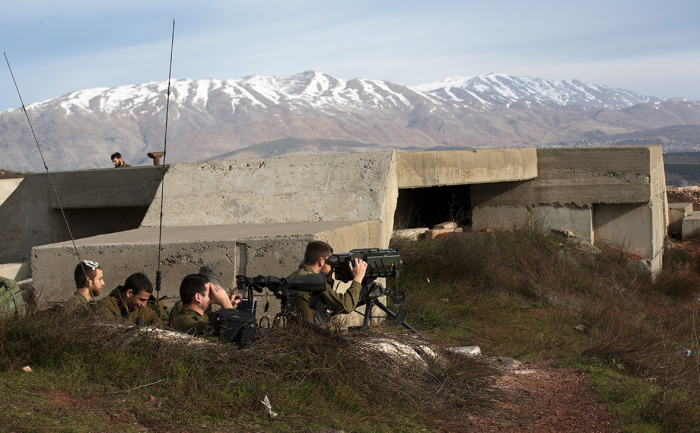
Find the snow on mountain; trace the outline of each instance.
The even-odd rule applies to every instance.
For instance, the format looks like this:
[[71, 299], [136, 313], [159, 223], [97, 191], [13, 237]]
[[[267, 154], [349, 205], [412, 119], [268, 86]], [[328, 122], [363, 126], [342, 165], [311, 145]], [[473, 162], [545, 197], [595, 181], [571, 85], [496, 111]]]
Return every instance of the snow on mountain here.
[[453, 101], [462, 102], [472, 99], [484, 104], [493, 105], [504, 105], [522, 102], [530, 104], [534, 103], [545, 106], [566, 106], [577, 105], [585, 107], [628, 107], [640, 103], [661, 101], [661, 98], [646, 97], [624, 90], [573, 80], [547, 80], [539, 78], [510, 76], [505, 74], [492, 73], [484, 75], [469, 77], [455, 77], [412, 87], [416, 90], [436, 95]]
[[[398, 90], [391, 89], [398, 86], [383, 81], [363, 79], [344, 80], [315, 71], [307, 71], [288, 78], [257, 75], [231, 80], [204, 79], [200, 80], [183, 79], [171, 81], [171, 102], [190, 107], [205, 110], [210, 99], [216, 95], [227, 98], [233, 110], [244, 102], [261, 108], [288, 103], [321, 109], [328, 107], [364, 109], [368, 104], [379, 107], [383, 105], [403, 106], [407, 108], [412, 105], [406, 96], [406, 92], [414, 96], [418, 93], [400, 85]], [[168, 85], [167, 81], [162, 81], [135, 85], [128, 85], [110, 88], [95, 88], [80, 90], [46, 101], [29, 105], [28, 110], [39, 110], [57, 105], [68, 115], [80, 111], [86, 111], [110, 114], [141, 111], [151, 107], [157, 111], [163, 109]], [[427, 100], [434, 99], [427, 95], [421, 95]]]
[[[405, 150], [529, 146], [583, 139], [592, 131], [598, 134], [629, 132], [668, 126], [700, 124], [700, 102], [674, 101], [645, 97], [623, 90], [572, 80], [555, 81], [501, 74], [450, 78], [433, 83], [410, 87], [385, 81], [359, 78], [345, 80], [315, 71], [306, 71], [286, 78], [258, 75], [235, 79], [172, 79], [169, 111], [168, 162], [202, 161], [220, 158], [334, 152], [340, 150], [392, 149]], [[134, 85], [80, 90], [27, 107], [41, 145], [54, 170], [64, 170], [111, 167], [110, 154], [119, 150], [127, 162], [139, 165], [151, 163], [145, 153], [162, 149], [168, 84], [165, 80]], [[42, 170], [41, 161], [21, 109], [0, 112], [0, 168], [34, 171]], [[580, 110], [576, 107], [592, 107], [596, 110]]]

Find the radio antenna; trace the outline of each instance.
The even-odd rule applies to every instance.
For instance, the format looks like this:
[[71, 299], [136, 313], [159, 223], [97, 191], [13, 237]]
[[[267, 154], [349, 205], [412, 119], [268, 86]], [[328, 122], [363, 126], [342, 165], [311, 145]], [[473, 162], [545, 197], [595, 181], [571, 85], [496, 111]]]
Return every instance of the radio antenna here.
[[[60, 201], [60, 199], [53, 181], [48, 167], [29, 117], [19, 89], [8, 59], [6, 52], [3, 52], [5, 58], [21, 103], [23, 111], [27, 120], [35, 142], [42, 160], [47, 175], [57, 201], [72, 243], [76, 255], [78, 259], [87, 281], [90, 281], [85, 268], [85, 265], [81, 259], [64, 210]], [[91, 297], [93, 293], [89, 290]]]
[[162, 170], [161, 189], [160, 212], [158, 250], [158, 256], [156, 276], [155, 286], [156, 294], [156, 301], [160, 301], [160, 296], [162, 273], [160, 269], [161, 262], [162, 240], [162, 231], [164, 186], [164, 182], [166, 167], [167, 143], [168, 116], [169, 112], [169, 102], [171, 90], [171, 82], [172, 62], [174, 42], [175, 22], [173, 18], [173, 23], [171, 43], [170, 59], [169, 68], [168, 85], [166, 105], [166, 111], [165, 128], [163, 154]]

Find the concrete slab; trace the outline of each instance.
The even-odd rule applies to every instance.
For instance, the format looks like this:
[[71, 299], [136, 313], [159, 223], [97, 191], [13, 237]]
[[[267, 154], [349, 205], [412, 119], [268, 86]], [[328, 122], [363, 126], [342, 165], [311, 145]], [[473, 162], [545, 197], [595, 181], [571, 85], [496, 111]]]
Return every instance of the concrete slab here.
[[436, 186], [489, 183], [533, 179], [538, 176], [537, 167], [537, 151], [533, 148], [521, 148], [517, 149], [494, 149], [397, 153], [397, 164], [398, 188], [420, 188]]
[[700, 233], [700, 213], [695, 213], [686, 217], [682, 221], [682, 239], [683, 241], [691, 239], [698, 236]]
[[472, 186], [472, 207], [502, 205], [569, 204], [584, 206], [596, 203], [644, 203], [652, 201], [652, 182], [656, 193], [663, 176], [663, 167], [662, 162], [660, 170], [651, 160], [660, 158], [660, 146], [650, 146], [628, 147], [617, 147], [585, 148], [545, 148], [537, 149], [538, 165], [538, 178], [531, 181], [507, 182]]
[[[384, 203], [394, 158], [394, 152], [371, 152], [341, 155], [325, 155], [217, 162], [176, 164], [169, 167], [163, 183], [165, 189], [163, 226], [182, 226], [302, 222], [321, 221], [350, 221], [381, 220]], [[142, 223], [145, 228], [159, 226], [160, 201], [154, 200]], [[160, 198], [160, 188], [155, 195]]]
[[[303, 254], [307, 243], [312, 240], [323, 240], [330, 243], [336, 251], [341, 252], [356, 248], [377, 247], [381, 233], [379, 221], [360, 222], [332, 221], [288, 224], [259, 224], [191, 227], [164, 227], [162, 236], [161, 269], [163, 273], [163, 285], [161, 294], [178, 298], [180, 280], [186, 275], [197, 272], [200, 266], [211, 265], [219, 267], [223, 272], [222, 285], [229, 288], [233, 286], [236, 273], [254, 277], [259, 274], [285, 277], [295, 270], [303, 259]], [[82, 239], [76, 241], [81, 258], [98, 261], [103, 267], [106, 284], [102, 297], [135, 272], [144, 272], [154, 282], [158, 263], [158, 228], [140, 228], [134, 230]], [[78, 262], [71, 241], [35, 247], [32, 251], [32, 271], [37, 292], [45, 302], [63, 301], [74, 292], [73, 270]]]
[[669, 203], [669, 215], [668, 234], [674, 236], [678, 236], [682, 235], [682, 222], [685, 217], [693, 213], [693, 203]]
[[20, 178], [16, 179], [0, 179], [0, 206], [4, 202], [6, 198], [10, 196], [21, 182], [23, 179]]
[[400, 238], [404, 238], [410, 240], [416, 241], [424, 238], [425, 233], [430, 229], [426, 227], [422, 228], [405, 229], [397, 230], [393, 231], [393, 236]]
[[12, 279], [16, 281], [22, 281], [31, 278], [30, 271], [30, 265], [26, 262], [21, 263], [12, 263], [4, 264], [0, 265], [0, 276]]

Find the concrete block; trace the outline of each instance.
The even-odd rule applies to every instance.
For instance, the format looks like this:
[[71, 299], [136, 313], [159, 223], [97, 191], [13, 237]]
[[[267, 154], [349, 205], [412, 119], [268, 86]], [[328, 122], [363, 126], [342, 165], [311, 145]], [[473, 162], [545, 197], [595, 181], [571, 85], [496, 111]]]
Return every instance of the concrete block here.
[[682, 235], [682, 224], [683, 218], [692, 214], [693, 212], [693, 203], [669, 203], [669, 209], [668, 216], [669, 214], [668, 235]]
[[[322, 155], [237, 161], [174, 164], [169, 167], [163, 183], [165, 188], [163, 226], [182, 226], [305, 222], [320, 221], [352, 221], [381, 220], [395, 152], [370, 152], [341, 155]], [[160, 203], [154, 200], [142, 223], [143, 227], [158, 227], [160, 218]], [[160, 189], [155, 196], [160, 197]]]
[[[179, 299], [179, 285], [185, 274], [196, 273], [202, 265], [216, 266], [223, 271], [222, 286], [227, 289], [234, 288], [236, 275], [255, 276], [259, 274], [286, 277], [297, 269], [302, 260], [306, 246], [311, 240], [322, 240], [331, 244], [335, 251], [342, 252], [357, 248], [380, 247], [382, 228], [380, 221], [347, 222], [330, 222], [184, 227], [163, 227], [160, 269], [163, 273], [161, 296], [168, 296], [167, 306]], [[122, 284], [130, 274], [143, 271], [153, 282], [158, 268], [158, 228], [140, 228], [120, 233], [97, 236], [76, 241], [82, 259], [96, 260], [102, 265], [106, 284], [100, 297], [107, 296], [113, 288]], [[74, 292], [73, 271], [78, 262], [71, 242], [34, 247], [32, 251], [32, 267], [35, 285], [40, 302], [62, 302]], [[279, 311], [279, 302], [270, 294], [271, 307], [268, 317]], [[352, 325], [357, 325], [361, 316], [354, 314], [343, 319]], [[254, 294], [261, 299], [264, 294]]]
[[424, 238], [427, 239], [435, 239], [439, 236], [444, 234], [453, 233], [460, 233], [463, 231], [462, 228], [448, 228], [446, 229], [437, 229], [429, 230], [424, 233]]
[[397, 154], [397, 164], [398, 188], [415, 188], [450, 185], [504, 182], [537, 178], [537, 154], [535, 149], [531, 148], [513, 149], [492, 149], [424, 152], [403, 152]]
[[432, 228], [434, 229], [456, 229], [458, 226], [456, 222], [442, 222], [444, 223], [437, 224]]
[[683, 241], [697, 237], [700, 232], [700, 214], [693, 214], [682, 219], [682, 239]]
[[21, 263], [9, 263], [0, 265], [0, 276], [12, 279], [16, 281], [22, 281], [31, 278], [30, 269], [28, 262]]
[[429, 230], [426, 226], [425, 228], [404, 229], [400, 230], [396, 230], [393, 232], [393, 236], [399, 238], [403, 238], [415, 241], [419, 240], [424, 238], [425, 232]]
[[693, 212], [693, 203], [668, 203], [669, 210], [675, 210], [681, 212], [683, 216], [687, 216], [692, 214]]
[[23, 179], [19, 178], [17, 179], [0, 179], [0, 205], [11, 195]]

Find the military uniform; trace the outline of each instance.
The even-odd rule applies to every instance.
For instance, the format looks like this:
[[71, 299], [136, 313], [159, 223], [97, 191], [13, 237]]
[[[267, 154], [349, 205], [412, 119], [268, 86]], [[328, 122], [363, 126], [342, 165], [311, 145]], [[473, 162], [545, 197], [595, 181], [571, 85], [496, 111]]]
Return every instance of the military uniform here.
[[[345, 293], [340, 293], [334, 290], [331, 284], [326, 282], [326, 290], [320, 293], [328, 305], [329, 310], [336, 313], [347, 314], [353, 311], [359, 299], [361, 288], [361, 284], [353, 280], [352, 284]], [[293, 309], [304, 319], [309, 322], [314, 323], [314, 315], [316, 311], [310, 308], [308, 302], [311, 296], [311, 292], [301, 292], [301, 295], [291, 298], [290, 303]], [[299, 265], [299, 269], [290, 275], [290, 278], [296, 276], [310, 274], [316, 272], [308, 265], [304, 263]]]
[[62, 311], [63, 314], [85, 314], [89, 313], [89, 302], [79, 291], [75, 291], [72, 297], [70, 298], [64, 303]]
[[178, 331], [194, 335], [200, 335], [208, 333], [210, 329], [209, 322], [209, 317], [206, 313], [203, 315], [186, 306], [182, 306], [175, 317], [171, 324], [172, 328]]
[[170, 327], [174, 327], [174, 322], [177, 315], [182, 308], [183, 307], [183, 303], [181, 299], [180, 299], [173, 305], [169, 313], [169, 323]]
[[127, 168], [132, 167], [132, 166], [123, 161], [122, 161], [120, 166], [114, 167], [117, 168]]
[[122, 296], [120, 290], [123, 286], [119, 286], [112, 291], [108, 296], [100, 300], [97, 305], [97, 315], [105, 319], [120, 320], [125, 322], [130, 325], [135, 324], [135, 318], [140, 317], [143, 325], [162, 327], [162, 320], [155, 311], [147, 306], [139, 307], [133, 311], [129, 311], [125, 301]]

